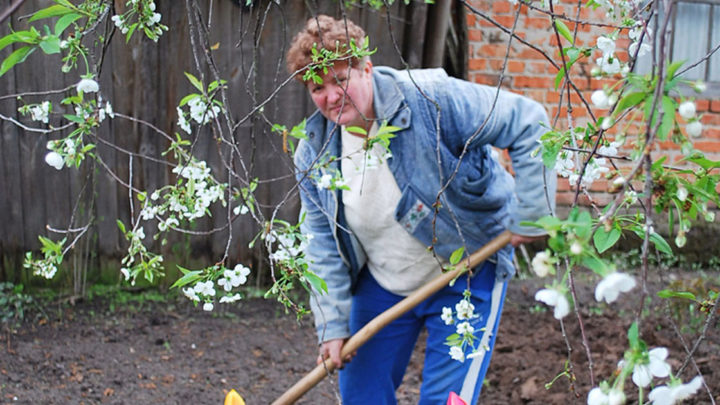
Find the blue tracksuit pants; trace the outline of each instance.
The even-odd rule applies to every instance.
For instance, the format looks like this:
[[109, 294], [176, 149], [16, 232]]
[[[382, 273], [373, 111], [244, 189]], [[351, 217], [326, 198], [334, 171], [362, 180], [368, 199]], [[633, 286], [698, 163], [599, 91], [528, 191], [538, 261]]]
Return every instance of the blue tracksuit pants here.
[[[470, 279], [470, 286], [475, 313], [481, 315], [471, 321], [478, 339], [484, 335], [489, 349], [484, 355], [458, 362], [449, 356], [449, 346], [445, 345], [445, 338], [455, 332], [455, 325], [446, 325], [441, 319], [442, 307], [454, 307], [463, 298], [463, 292], [467, 287], [467, 276], [461, 276], [454, 285], [446, 287], [383, 329], [360, 348], [354, 358], [339, 373], [340, 391], [345, 405], [359, 404], [368, 405], [396, 404], [395, 392], [401, 382], [418, 336], [423, 327], [427, 328], [428, 334], [419, 404], [445, 404], [450, 391], [456, 392], [469, 404], [476, 404], [489, 363], [500, 318], [507, 282], [495, 282], [495, 264], [486, 262]], [[404, 298], [383, 289], [366, 269], [361, 272], [353, 298], [350, 321], [350, 327], [353, 334], [375, 317]]]

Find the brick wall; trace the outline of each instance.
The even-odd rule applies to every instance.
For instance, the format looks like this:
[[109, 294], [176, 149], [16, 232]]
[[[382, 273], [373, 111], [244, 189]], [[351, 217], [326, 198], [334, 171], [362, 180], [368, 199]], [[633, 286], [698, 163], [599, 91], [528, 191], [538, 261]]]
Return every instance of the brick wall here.
[[[512, 91], [526, 95], [545, 105], [551, 120], [557, 120], [556, 127], [564, 129], [568, 128], [567, 92], [561, 102], [561, 94], [553, 88], [558, 69], [540, 52], [514, 38], [509, 50], [509, 57], [505, 64], [505, 56], [508, 51], [508, 36], [497, 25], [509, 29], [516, 25], [515, 33], [521, 39], [550, 55], [559, 63], [557, 41], [548, 16], [524, 5], [514, 5], [505, 0], [493, 2], [475, 0], [468, 3], [477, 11], [468, 10], [467, 17], [469, 44], [469, 79], [476, 82], [496, 86], [503, 74], [502, 86]], [[698, 114], [702, 114], [703, 131], [700, 137], [690, 139], [696, 149], [704, 151], [709, 159], [720, 160], [720, 100], [714, 100], [695, 94]], [[598, 50], [592, 56], [576, 63], [570, 71], [575, 83], [589, 104], [591, 92], [611, 84], [616, 80], [592, 78], [590, 72], [600, 54]], [[596, 25], [579, 24], [577, 45], [594, 46], [598, 35], [611, 32], [610, 28]], [[613, 195], [607, 194], [609, 180], [595, 181], [590, 189], [593, 202], [600, 206], [609, 202]], [[571, 95], [573, 125], [577, 126], [587, 122], [590, 116], [587, 109], [576, 94]], [[666, 153], [672, 162], [679, 160], [682, 156], [679, 146], [669, 142], [654, 144], [656, 158]], [[565, 178], [560, 178], [557, 198], [559, 206], [572, 204], [575, 194]], [[580, 21], [603, 23], [609, 22], [602, 9], [593, 10], [583, 7], [580, 14]], [[561, 1], [554, 7], [557, 14], [576, 15], [578, 3]], [[626, 58], [628, 54], [621, 52], [627, 48], [629, 41], [626, 34], [616, 41], [618, 57]], [[642, 132], [643, 125], [634, 125], [626, 129], [627, 139]], [[589, 195], [580, 195], [581, 204], [590, 204]], [[608, 112], [593, 108], [593, 112], [597, 118]], [[621, 168], [627, 170], [628, 166], [618, 162]], [[613, 129], [609, 133], [610, 140], [614, 136]], [[575, 25], [567, 23], [572, 31]], [[562, 39], [564, 46], [569, 45]]]

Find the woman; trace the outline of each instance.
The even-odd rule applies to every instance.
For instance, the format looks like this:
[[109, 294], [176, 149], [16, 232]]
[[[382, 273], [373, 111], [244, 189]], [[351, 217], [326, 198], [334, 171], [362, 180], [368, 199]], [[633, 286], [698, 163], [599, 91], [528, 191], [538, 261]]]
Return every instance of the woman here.
[[[340, 390], [345, 404], [395, 403], [395, 391], [400, 383], [420, 330], [425, 327], [428, 331], [420, 404], [444, 403], [450, 391], [460, 393], [467, 403], [476, 403], [491, 356], [508, 278], [513, 275], [511, 246], [507, 246], [463, 279], [433, 295], [410, 312], [388, 326], [359, 349], [353, 360], [339, 358], [344, 341], [369, 321], [440, 273], [440, 263], [461, 246], [471, 253], [507, 228], [513, 232], [512, 245], [537, 239], [543, 230], [523, 225], [522, 221], [533, 221], [554, 211], [555, 176], [531, 155], [543, 130], [539, 123], [548, 121], [542, 107], [531, 99], [449, 77], [442, 69], [401, 71], [385, 67], [374, 67], [369, 57], [350, 57], [345, 51], [365, 40], [365, 32], [355, 24], [322, 15], [311, 19], [295, 37], [287, 56], [288, 69], [305, 85], [318, 110], [306, 122], [307, 139], [300, 142], [295, 155], [304, 219], [302, 231], [314, 235], [306, 253], [312, 270], [325, 280], [329, 292], [314, 294], [311, 302], [320, 344], [319, 363], [329, 356], [340, 369]], [[479, 336], [485, 333], [489, 344], [466, 359], [471, 350], [450, 357], [444, 339], [466, 321]], [[508, 149], [518, 183], [495, 160], [491, 146]], [[311, 57], [323, 48], [341, 57], [322, 66]], [[377, 141], [387, 124], [395, 129], [388, 147]], [[463, 311], [452, 319], [442, 309], [457, 307]], [[305, 72], [314, 62], [320, 81]], [[467, 288], [471, 297], [462, 295]]]

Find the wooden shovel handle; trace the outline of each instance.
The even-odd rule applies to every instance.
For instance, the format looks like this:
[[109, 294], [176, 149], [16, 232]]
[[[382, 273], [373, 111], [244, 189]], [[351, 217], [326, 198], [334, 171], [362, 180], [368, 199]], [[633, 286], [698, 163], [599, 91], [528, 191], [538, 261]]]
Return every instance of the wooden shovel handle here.
[[[424, 300], [448, 285], [450, 281], [461, 275], [469, 269], [474, 268], [510, 242], [512, 234], [507, 230], [502, 233], [472, 254], [457, 266], [455, 270], [440, 275], [373, 319], [345, 342], [341, 351], [341, 358], [344, 358], [354, 352], [379, 331], [393, 321], [416, 306]], [[276, 405], [285, 405], [292, 404], [324, 378], [327, 374], [335, 369], [334, 363], [328, 358], [324, 363], [318, 365], [271, 404]]]

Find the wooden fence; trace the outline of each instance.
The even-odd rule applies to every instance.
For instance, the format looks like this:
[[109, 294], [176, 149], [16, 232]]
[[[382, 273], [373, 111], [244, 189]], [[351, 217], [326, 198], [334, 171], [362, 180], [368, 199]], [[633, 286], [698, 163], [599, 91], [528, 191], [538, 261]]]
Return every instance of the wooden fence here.
[[[142, 120], [171, 135], [178, 131], [176, 107], [183, 96], [193, 91], [183, 72], [209, 77], [208, 71], [198, 72], [192, 55], [186, 1], [157, 1], [163, 23], [171, 27], [156, 44], [136, 33], [128, 43], [119, 32], [112, 33], [112, 22], [97, 29], [114, 36], [104, 54], [98, 46], [92, 49], [90, 63], [97, 63], [102, 55], [99, 79], [102, 97], [112, 102], [113, 110], [125, 116], [104, 121], [97, 133], [97, 153], [102, 163], [85, 163], [78, 169], [55, 170], [44, 162], [47, 141], [67, 136], [67, 131], [44, 134], [25, 129], [5, 118], [0, 123], [0, 260], [0, 279], [17, 279], [17, 270], [25, 251], [39, 249], [38, 234], [58, 240], [64, 236], [48, 229], [76, 228], [92, 221], [92, 226], [82, 245], [99, 266], [104, 259], [121, 257], [128, 244], [116, 225], [116, 218], [128, 224], [133, 213], [137, 218], [138, 204], [123, 183], [151, 192], [172, 179], [171, 167], [155, 161], [170, 144]], [[290, 40], [312, 14], [323, 13], [339, 16], [344, 8], [342, 1], [255, 1], [253, 7], [244, 6], [245, 1], [216, 0], [197, 2], [208, 25], [211, 51], [221, 77], [228, 81], [230, 114], [238, 120], [271, 95], [287, 77], [283, 57]], [[72, 113], [58, 102], [74, 92], [72, 86], [85, 71], [81, 60], [76, 71], [60, 73], [61, 57], [37, 52], [0, 78], [0, 114], [26, 126], [45, 129], [65, 123], [62, 113]], [[397, 50], [412, 67], [422, 65], [427, 20], [432, 22], [434, 9], [418, 1], [407, 5], [397, 0], [388, 12], [357, 8], [347, 10], [348, 16], [365, 28], [377, 52], [373, 57], [374, 63], [400, 67], [403, 63]], [[279, 213], [280, 218], [295, 219], [299, 205], [291, 190], [294, 184], [291, 159], [281, 151], [281, 140], [256, 113], [233, 134], [252, 176], [261, 180], [256, 196], [268, 210], [287, 198]], [[264, 109], [264, 116], [273, 123], [294, 125], [314, 109], [301, 84], [292, 82], [278, 90]], [[165, 247], [152, 247], [188, 260], [198, 257], [216, 260], [225, 249], [228, 233], [226, 229], [207, 236], [175, 236]], [[260, 253], [247, 247], [259, 228], [253, 221], [240, 219], [232, 227], [231, 261], [263, 267]], [[221, 167], [217, 144], [209, 129], [194, 138], [193, 153], [218, 171]], [[19, 115], [18, 106], [51, 99], [54, 108], [48, 126]], [[52, 4], [50, 0], [27, 0], [10, 18], [14, 30], [27, 29], [27, 14]], [[222, 228], [227, 222], [227, 208], [213, 207], [213, 217], [197, 222], [196, 230]], [[125, 0], [115, 0], [115, 10], [125, 7]], [[3, 36], [9, 32], [7, 20], [0, 29]], [[13, 49], [0, 50], [0, 58], [5, 58]], [[2, 0], [0, 7], [9, 7], [11, 0]], [[306, 5], [320, 3], [316, 8]], [[30, 94], [39, 91], [52, 93]]]

